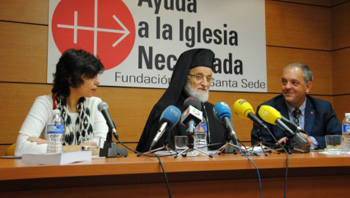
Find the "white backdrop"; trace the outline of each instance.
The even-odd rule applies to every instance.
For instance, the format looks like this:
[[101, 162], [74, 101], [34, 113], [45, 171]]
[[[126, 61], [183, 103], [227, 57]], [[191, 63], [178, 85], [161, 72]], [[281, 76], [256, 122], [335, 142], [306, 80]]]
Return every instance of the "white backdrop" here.
[[73, 1], [67, 0], [50, 0], [49, 19], [49, 37], [47, 82], [51, 83], [56, 64], [62, 52], [68, 48], [82, 48], [98, 56], [102, 61], [107, 69], [100, 77], [101, 85], [129, 87], [139, 87], [166, 88], [177, 58], [182, 52], [192, 48], [208, 48], [214, 51], [216, 56], [214, 74], [215, 80], [212, 84], [211, 90], [229, 91], [267, 92], [266, 67], [265, 14], [265, 0], [144, 0], [77, 0]]

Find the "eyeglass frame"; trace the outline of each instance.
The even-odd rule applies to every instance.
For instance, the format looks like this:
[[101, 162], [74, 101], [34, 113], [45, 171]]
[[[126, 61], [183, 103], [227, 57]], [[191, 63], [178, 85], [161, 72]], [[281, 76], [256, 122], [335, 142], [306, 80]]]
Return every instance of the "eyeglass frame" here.
[[211, 82], [215, 80], [215, 78], [201, 75], [188, 74], [189, 76], [194, 77], [196, 81], [200, 82], [203, 81], [204, 77], [206, 80], [206, 81], [210, 83]]

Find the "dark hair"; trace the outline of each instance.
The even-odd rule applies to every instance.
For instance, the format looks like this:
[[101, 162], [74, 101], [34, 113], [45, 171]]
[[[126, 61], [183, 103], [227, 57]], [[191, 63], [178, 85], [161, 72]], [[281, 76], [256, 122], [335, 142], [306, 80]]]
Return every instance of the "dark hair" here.
[[90, 53], [83, 50], [69, 49], [63, 53], [58, 62], [56, 66], [56, 71], [54, 75], [52, 93], [60, 95], [67, 97], [70, 95], [70, 91], [69, 87], [73, 87], [76, 88], [80, 86], [83, 82], [82, 76], [89, 78], [93, 78], [104, 71], [104, 67], [100, 60]]

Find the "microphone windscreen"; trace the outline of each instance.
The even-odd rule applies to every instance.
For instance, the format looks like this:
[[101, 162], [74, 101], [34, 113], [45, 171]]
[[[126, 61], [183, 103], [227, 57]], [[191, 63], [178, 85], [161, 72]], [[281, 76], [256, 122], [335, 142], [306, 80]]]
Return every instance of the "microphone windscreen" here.
[[100, 102], [98, 106], [98, 110], [100, 111], [104, 109], [108, 109], [108, 104], [102, 101], [103, 102]]
[[270, 106], [266, 105], [262, 105], [259, 110], [259, 116], [265, 121], [271, 124], [276, 124], [276, 120], [279, 119], [281, 119], [281, 114], [274, 108]]
[[178, 122], [180, 119], [181, 115], [181, 111], [176, 107], [172, 105], [170, 105], [163, 111], [160, 117], [160, 121], [161, 123], [168, 122], [167, 128], [168, 127], [170, 129], [174, 127]]
[[245, 100], [244, 99], [240, 99], [236, 101], [233, 105], [233, 110], [239, 117], [248, 119], [248, 114], [250, 113], [255, 114], [253, 107]]
[[224, 122], [224, 118], [227, 117], [228, 117], [230, 121], [231, 119], [231, 111], [229, 106], [224, 102], [219, 102], [215, 105], [214, 106], [213, 111], [215, 116], [219, 121]]
[[199, 101], [200, 100], [194, 97], [188, 97], [184, 102], [184, 109], [187, 109], [190, 105], [201, 111], [201, 102]]

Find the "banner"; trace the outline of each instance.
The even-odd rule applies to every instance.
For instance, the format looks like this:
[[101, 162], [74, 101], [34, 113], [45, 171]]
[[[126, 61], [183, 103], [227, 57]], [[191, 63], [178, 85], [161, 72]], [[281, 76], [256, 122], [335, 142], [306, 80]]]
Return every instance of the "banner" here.
[[55, 66], [60, 56], [66, 49], [75, 48], [86, 50], [100, 58], [105, 67], [104, 73], [99, 77], [102, 85], [128, 87], [167, 88], [171, 77], [172, 71], [177, 59], [182, 52], [194, 48], [207, 48], [212, 50], [215, 54], [213, 81], [210, 89], [221, 91], [267, 92], [266, 67], [265, 14], [265, 0], [259, 0], [123, 0], [50, 0], [49, 9], [49, 37], [47, 82], [52, 83]]

